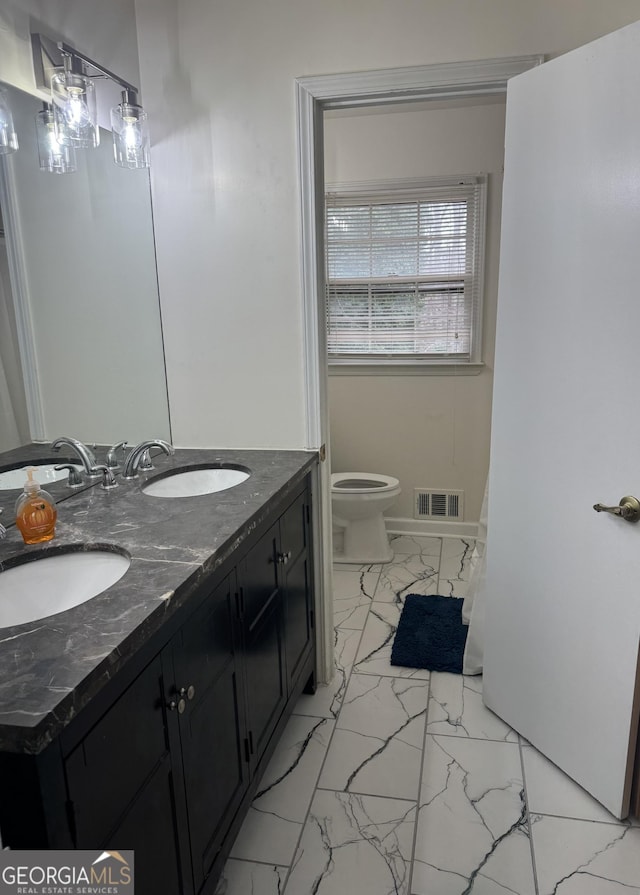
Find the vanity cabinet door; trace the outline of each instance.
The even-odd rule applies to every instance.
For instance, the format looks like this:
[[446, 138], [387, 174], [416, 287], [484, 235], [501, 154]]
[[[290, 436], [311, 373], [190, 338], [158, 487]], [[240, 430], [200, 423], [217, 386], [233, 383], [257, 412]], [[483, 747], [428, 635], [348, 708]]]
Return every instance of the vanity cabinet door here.
[[158, 765], [169, 754], [162, 709], [162, 670], [160, 658], [156, 657], [123, 693], [68, 756], [65, 761], [68, 790], [76, 833], [77, 848], [97, 847], [116, 826], [120, 817]]
[[[135, 890], [138, 895], [156, 895], [161, 892], [185, 895], [192, 892], [188, 854], [188, 849], [180, 849], [175, 821], [174, 779], [170, 760], [167, 756], [130, 807], [116, 828], [99, 846], [110, 850], [133, 849], [135, 865]], [[95, 847], [95, 843], [88, 844], [84, 847]]]
[[236, 644], [237, 634], [235, 574], [231, 573], [208, 597], [204, 603], [184, 625], [172, 641], [174, 673], [174, 683], [167, 695], [168, 702], [178, 720], [181, 746], [195, 892], [200, 890], [213, 865], [229, 825], [237, 810], [249, 783], [249, 768], [246, 756], [246, 735], [244, 702]]
[[306, 489], [283, 514], [279, 524], [279, 541], [277, 559], [278, 578], [283, 600], [286, 665], [288, 692], [292, 691], [312, 649], [313, 617], [309, 537], [310, 519], [309, 496]]
[[157, 656], [124, 692], [65, 759], [69, 813], [75, 847], [81, 849], [131, 849], [135, 851], [136, 891], [143, 895], [154, 895], [158, 890], [157, 881], [164, 880], [168, 891], [186, 893], [191, 891], [189, 881], [182, 876], [182, 866], [187, 850], [184, 833], [178, 820], [175, 781], [163, 706], [164, 683], [161, 658]]
[[276, 547], [278, 536], [278, 524], [269, 529], [248, 552], [238, 567], [239, 601], [238, 609], [242, 625], [244, 670], [249, 746], [252, 769], [256, 764], [264, 751], [286, 703], [286, 688], [283, 631], [282, 596], [277, 584], [276, 569]]

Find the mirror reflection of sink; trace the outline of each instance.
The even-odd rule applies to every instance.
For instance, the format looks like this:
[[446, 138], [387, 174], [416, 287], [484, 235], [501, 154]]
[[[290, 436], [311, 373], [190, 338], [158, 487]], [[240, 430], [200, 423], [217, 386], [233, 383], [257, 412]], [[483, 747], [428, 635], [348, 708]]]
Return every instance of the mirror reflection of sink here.
[[179, 469], [163, 475], [155, 477], [146, 482], [142, 489], [145, 494], [149, 496], [167, 498], [190, 497], [203, 495], [221, 491], [234, 487], [248, 479], [251, 473], [249, 469], [235, 464], [208, 464], [184, 469]]
[[[27, 479], [27, 469], [34, 467], [38, 470], [33, 477], [44, 487], [48, 484], [68, 478], [69, 472], [66, 470], [55, 471], [55, 467], [68, 461], [61, 459], [57, 459], [54, 461], [40, 461], [36, 460], [18, 468], [11, 469], [0, 473], [0, 490], [22, 489], [24, 484]], [[82, 472], [82, 466], [77, 465], [78, 472]]]
[[56, 553], [41, 550], [39, 556], [29, 554], [12, 565], [0, 572], [0, 628], [28, 623], [68, 610], [93, 598], [117, 582], [125, 573], [129, 567], [131, 559], [128, 555], [101, 548], [92, 548], [88, 550]]

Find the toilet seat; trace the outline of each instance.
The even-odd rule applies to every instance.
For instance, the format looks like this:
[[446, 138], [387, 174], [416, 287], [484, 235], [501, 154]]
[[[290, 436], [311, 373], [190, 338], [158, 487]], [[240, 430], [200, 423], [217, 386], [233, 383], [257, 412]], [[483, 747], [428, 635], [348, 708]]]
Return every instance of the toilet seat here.
[[350, 494], [354, 495], [379, 494], [394, 490], [399, 487], [399, 480], [393, 477], [377, 474], [344, 472], [331, 474], [331, 489], [334, 494]]

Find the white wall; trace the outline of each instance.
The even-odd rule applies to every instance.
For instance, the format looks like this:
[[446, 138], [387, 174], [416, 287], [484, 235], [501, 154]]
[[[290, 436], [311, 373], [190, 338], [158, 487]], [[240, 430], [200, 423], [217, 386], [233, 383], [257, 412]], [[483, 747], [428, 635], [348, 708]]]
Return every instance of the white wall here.
[[451, 367], [446, 376], [418, 372], [411, 375], [345, 375], [334, 366], [329, 379], [329, 393], [332, 470], [382, 472], [399, 478], [403, 492], [389, 512], [390, 516], [413, 517], [414, 487], [465, 491], [464, 520], [478, 520], [484, 491], [489, 454], [492, 379], [497, 289], [505, 107], [503, 98], [499, 103], [463, 105], [458, 101], [443, 108], [441, 104], [397, 111], [382, 108], [371, 114], [325, 115], [325, 175], [328, 183], [487, 173], [488, 177], [487, 219], [482, 372], [476, 376], [463, 375]]
[[296, 76], [537, 53], [561, 53], [640, 17], [639, 0], [445, 0], [322, 0], [215, 0], [136, 0], [144, 93], [152, 121], [154, 204], [172, 423], [177, 444], [303, 447], [305, 438], [294, 85]]

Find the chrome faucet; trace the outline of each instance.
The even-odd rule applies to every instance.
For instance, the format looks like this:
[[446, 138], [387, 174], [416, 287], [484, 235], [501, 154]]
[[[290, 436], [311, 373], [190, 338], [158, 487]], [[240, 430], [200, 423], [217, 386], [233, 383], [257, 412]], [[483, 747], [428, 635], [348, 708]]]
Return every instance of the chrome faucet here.
[[56, 471], [68, 470], [68, 476], [67, 485], [72, 488], [81, 487], [84, 483], [76, 465], [69, 463], [55, 466]]
[[115, 470], [119, 468], [119, 464], [117, 456], [117, 452], [122, 449], [124, 451], [128, 445], [127, 440], [114, 444], [107, 452], [106, 464], [109, 469]]
[[103, 480], [100, 487], [104, 490], [110, 490], [117, 487], [118, 483], [116, 480], [113, 469], [106, 465], [99, 465], [96, 466], [96, 471], [103, 475]]
[[74, 450], [80, 459], [87, 475], [93, 477], [100, 475], [100, 472], [96, 472], [95, 468], [96, 464], [96, 458], [90, 449], [84, 444], [77, 439], [65, 436], [62, 436], [55, 439], [51, 444], [51, 450], [58, 451], [62, 445], [66, 445]]
[[176, 453], [171, 443], [158, 439], [154, 440], [143, 441], [131, 450], [127, 457], [123, 466], [122, 475], [122, 479], [134, 479], [137, 475], [140, 462], [145, 452], [154, 447], [158, 447], [168, 456]]

